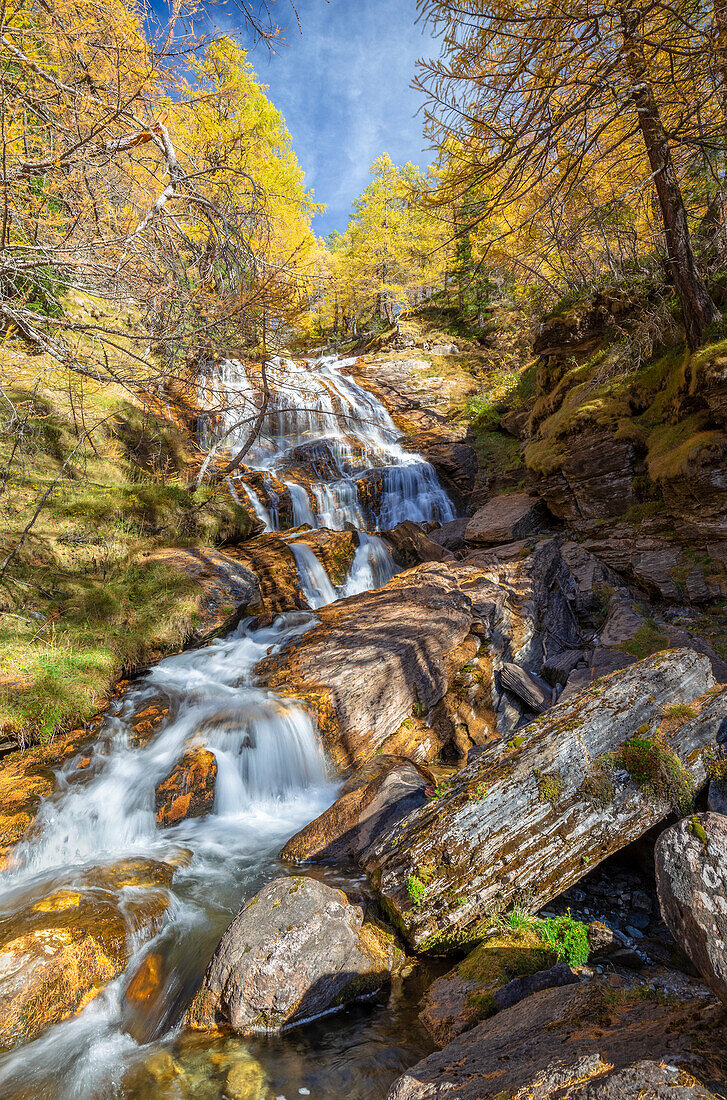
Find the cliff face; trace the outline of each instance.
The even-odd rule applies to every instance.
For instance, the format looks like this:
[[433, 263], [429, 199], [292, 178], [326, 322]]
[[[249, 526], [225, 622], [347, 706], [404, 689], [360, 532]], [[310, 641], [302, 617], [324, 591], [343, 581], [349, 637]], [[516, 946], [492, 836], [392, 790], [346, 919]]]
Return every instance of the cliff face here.
[[537, 393], [527, 421], [520, 421], [529, 479], [555, 516], [577, 529], [601, 558], [656, 598], [703, 604], [727, 596], [727, 340], [692, 353], [675, 349], [639, 365], [627, 343], [614, 342], [613, 331], [626, 304], [597, 300], [588, 307], [544, 322], [534, 341], [537, 357]]

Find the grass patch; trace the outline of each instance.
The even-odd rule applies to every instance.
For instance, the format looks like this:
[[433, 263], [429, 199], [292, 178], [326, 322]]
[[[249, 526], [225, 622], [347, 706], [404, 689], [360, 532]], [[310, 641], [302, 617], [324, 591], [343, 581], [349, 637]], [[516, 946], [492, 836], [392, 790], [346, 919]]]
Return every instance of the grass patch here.
[[632, 655], [640, 660], [669, 647], [669, 635], [652, 619], [647, 619], [642, 627], [637, 630], [631, 639], [618, 644], [615, 648]]

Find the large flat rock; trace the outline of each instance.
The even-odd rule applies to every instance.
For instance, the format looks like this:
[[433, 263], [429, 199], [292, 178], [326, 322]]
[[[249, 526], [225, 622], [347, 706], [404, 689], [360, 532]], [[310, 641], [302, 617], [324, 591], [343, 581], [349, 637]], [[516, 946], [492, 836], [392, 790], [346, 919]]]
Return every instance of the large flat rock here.
[[711, 1095], [696, 1081], [682, 1093], [678, 1071], [664, 1076], [664, 1063], [686, 1065], [692, 1074], [712, 1075], [712, 1070], [694, 1054], [694, 1038], [716, 1029], [710, 1041], [721, 1042], [714, 1004], [695, 991], [695, 996], [681, 1003], [646, 989], [629, 990], [621, 979], [610, 985], [597, 981], [542, 991], [497, 1014], [407, 1070], [391, 1087], [387, 1100], [487, 1100], [491, 1097], [532, 1097], [541, 1100], [588, 1096], [592, 1100], [609, 1097], [632, 1100], [661, 1097], [696, 1100]]
[[368, 761], [414, 711], [424, 713], [447, 691], [451, 653], [467, 638], [474, 615], [471, 599], [461, 588], [459, 574], [443, 562], [423, 565], [398, 576], [381, 589], [337, 602], [318, 611], [320, 623], [259, 666], [259, 683], [304, 700], [315, 711], [328, 753], [336, 764], [343, 767]]
[[[655, 655], [605, 679], [568, 702], [557, 705], [529, 726], [498, 755], [478, 758], [455, 776], [443, 797], [416, 811], [377, 841], [364, 862], [372, 882], [409, 941], [416, 949], [441, 953], [454, 948], [491, 926], [496, 913], [523, 900], [533, 912], [569, 887], [602, 860], [640, 836], [666, 816], [678, 795], [706, 779], [702, 751], [713, 741], [727, 709], [727, 687], [711, 693], [714, 682], [708, 657], [683, 649]], [[669, 709], [681, 705], [682, 725], [662, 725]], [[605, 755], [620, 751], [635, 736], [637, 740], [624, 758]]]

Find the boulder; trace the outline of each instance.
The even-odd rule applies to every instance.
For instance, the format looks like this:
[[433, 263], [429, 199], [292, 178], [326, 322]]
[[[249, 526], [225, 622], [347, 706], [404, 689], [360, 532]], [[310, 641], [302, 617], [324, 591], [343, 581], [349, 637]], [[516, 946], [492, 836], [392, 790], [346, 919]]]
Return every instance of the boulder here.
[[442, 561], [451, 560], [452, 556], [451, 552], [425, 534], [420, 525], [411, 521], [403, 521], [394, 528], [386, 531], [381, 532], [381, 536], [392, 548], [393, 557], [397, 563], [405, 568], [410, 568], [426, 561]]
[[[454, 777], [442, 798], [415, 811], [375, 843], [364, 861], [370, 879], [413, 947], [438, 954], [457, 947], [488, 927], [493, 913], [526, 898], [528, 907], [536, 911], [607, 857], [645, 833], [706, 778], [702, 752], [713, 740], [727, 709], [727, 687], [710, 693], [714, 682], [708, 658], [688, 650], [677, 650], [651, 657], [609, 677], [568, 702], [559, 704], [528, 726], [497, 754], [483, 753]], [[667, 735], [661, 728], [663, 711], [683, 703], [695, 715]], [[625, 744], [634, 737], [639, 740], [630, 748]]]
[[528, 710], [539, 715], [551, 705], [551, 689], [540, 678], [511, 662], [503, 662], [499, 670], [500, 681], [503, 687], [518, 697], [525, 705]]
[[727, 786], [723, 783], [712, 780], [709, 785], [708, 792], [708, 808], [710, 812], [727, 816]]
[[430, 351], [432, 355], [440, 355], [444, 356], [451, 355], [458, 355], [458, 347], [453, 344], [436, 344], [431, 347]]
[[470, 544], [486, 546], [494, 546], [518, 540], [532, 534], [541, 527], [545, 519], [545, 511], [539, 499], [523, 493], [513, 493], [494, 497], [475, 513], [469, 521], [465, 533], [465, 541]]
[[[591, 1100], [611, 1095], [615, 1098], [676, 1097], [704, 1100], [710, 1095], [692, 1076], [683, 1077], [665, 1067], [684, 1064], [691, 1074], [713, 1077], [707, 1058], [701, 1061], [695, 1041], [709, 1027], [718, 1028], [714, 1004], [697, 997], [680, 1003], [656, 989], [640, 986], [632, 989], [615, 974], [609, 984], [596, 980], [538, 992], [481, 1023], [407, 1070], [390, 1088], [387, 1100], [483, 1100], [506, 1097], [570, 1100], [587, 1094]], [[651, 1093], [644, 1086], [655, 1080], [660, 1091]], [[643, 1066], [643, 1059], [654, 1059], [658, 1068]], [[680, 1080], [687, 1081], [681, 1093]], [[645, 1091], [637, 1091], [640, 1080]], [[719, 1043], [719, 1031], [712, 1039]]]
[[686, 818], [661, 833], [655, 848], [655, 862], [657, 889], [663, 917], [677, 943], [688, 956], [704, 980], [723, 1001], [727, 1002], [727, 819], [719, 814], [705, 813]]
[[437, 783], [429, 771], [402, 757], [390, 755], [380, 755], [356, 770], [343, 787], [341, 795], [330, 807], [291, 838], [281, 851], [281, 858], [289, 862], [318, 860], [331, 861], [348, 857], [357, 859], [366, 852], [373, 839], [426, 801], [426, 790]]
[[169, 774], [157, 787], [155, 793], [155, 810], [157, 824], [162, 827], [174, 825], [187, 818], [204, 816], [212, 811], [214, 805], [217, 765], [214, 753], [200, 745], [189, 749], [175, 764]]
[[208, 966], [201, 986], [187, 1014], [187, 1023], [199, 1031], [225, 1026], [242, 1035], [277, 1032], [320, 1016], [372, 992], [384, 985], [400, 963], [400, 953], [392, 936], [373, 923], [365, 922], [363, 908], [350, 903], [344, 893], [316, 880], [303, 877], [280, 877], [269, 884], [243, 906], [221, 939]]
[[468, 635], [474, 615], [472, 601], [460, 588], [459, 574], [446, 564], [430, 563], [401, 574], [379, 589], [340, 601], [317, 611], [318, 623], [306, 633], [292, 640], [258, 667], [258, 683], [307, 702], [316, 715], [324, 743], [336, 766], [359, 765], [372, 757], [412, 714], [422, 716], [446, 692], [451, 672], [450, 655]]
[[462, 517], [444, 524], [429, 532], [429, 539], [445, 549], [454, 552], [463, 549], [465, 545], [465, 531], [469, 521], [467, 517]]

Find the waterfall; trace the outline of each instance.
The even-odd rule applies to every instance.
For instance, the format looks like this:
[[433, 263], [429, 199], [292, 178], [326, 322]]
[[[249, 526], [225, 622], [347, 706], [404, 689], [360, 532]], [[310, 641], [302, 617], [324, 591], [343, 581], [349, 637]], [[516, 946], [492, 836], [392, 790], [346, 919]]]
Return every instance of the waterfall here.
[[369, 535], [362, 531], [359, 534], [359, 543], [344, 590], [343, 596], [355, 595], [382, 586], [395, 575], [397, 571], [390, 551], [382, 539], [374, 535]]
[[[288, 612], [263, 628], [247, 620], [224, 639], [165, 659], [126, 690], [113, 705], [96, 740], [59, 767], [54, 792], [41, 803], [31, 832], [13, 851], [9, 869], [0, 874], [0, 924], [17, 918], [53, 889], [87, 889], [99, 875], [132, 859], [173, 863], [176, 869], [162, 925], [144, 945], [127, 929], [133, 952], [125, 970], [76, 1015], [51, 1027], [36, 1040], [0, 1054], [0, 1095], [15, 1100], [142, 1095], [121, 1085], [126, 1071], [174, 1043], [183, 1012], [221, 935], [240, 903], [280, 870], [276, 855], [287, 839], [335, 799], [339, 786], [329, 780], [317, 730], [303, 704], [259, 687], [254, 673], [260, 660], [317, 622], [311, 612]], [[279, 477], [290, 492], [293, 526], [357, 528], [359, 541], [345, 585], [337, 592], [311, 547], [295, 535], [290, 543], [304, 594], [312, 610], [384, 584], [397, 572], [388, 547], [373, 531], [406, 520], [450, 519], [455, 513], [431, 466], [398, 446], [398, 432], [385, 408], [344, 372], [354, 361], [325, 358], [299, 363], [275, 358], [269, 366], [273, 390], [260, 437], [246, 455], [247, 466], [226, 481], [234, 500], [243, 492], [268, 532], [280, 528]], [[200, 382], [200, 400], [207, 411], [199, 429], [202, 445], [233, 451], [245, 443], [261, 397], [240, 360], [226, 359], [218, 366], [208, 365]], [[207, 816], [183, 819], [171, 828], [156, 824], [155, 790], [191, 746], [203, 746], [214, 754], [217, 767], [214, 804]], [[162, 959], [167, 981], [153, 1006], [154, 1040], [137, 1042], [127, 1024], [131, 1010], [123, 991], [147, 951]], [[161, 700], [166, 707], [161, 723], [141, 745], [135, 739], [133, 721], [144, 708]], [[103, 896], [125, 914], [129, 887], [110, 885]], [[364, 506], [358, 490], [368, 475], [379, 489]], [[267, 508], [250, 481], [261, 478], [270, 504]]]
[[293, 481], [285, 481], [284, 483], [290, 493], [293, 511], [293, 518], [294, 526], [307, 525], [312, 528], [316, 528], [316, 518], [311, 507], [307, 492], [303, 486]]
[[[341, 530], [349, 523], [362, 530], [388, 529], [403, 520], [447, 522], [457, 514], [430, 464], [399, 446], [400, 433], [383, 405], [345, 372], [356, 359], [340, 360], [330, 356], [314, 360], [293, 361], [276, 357], [268, 365], [271, 395], [260, 433], [245, 458], [249, 469], [262, 471], [270, 501], [269, 529], [280, 528], [278, 499], [269, 474], [283, 475], [293, 503], [292, 526], [304, 525]], [[208, 446], [217, 440], [231, 451], [247, 441], [252, 404], [259, 398], [242, 362], [226, 358], [216, 371], [208, 367], [202, 388], [209, 412], [202, 435]], [[362, 506], [357, 480], [377, 475], [383, 483], [382, 497], [376, 507]]]
[[309, 605], [312, 609], [317, 609], [333, 602], [338, 598], [337, 594], [326, 573], [324, 568], [311, 548], [305, 542], [295, 542], [290, 544], [290, 548], [295, 558], [302, 590]]

